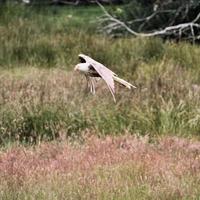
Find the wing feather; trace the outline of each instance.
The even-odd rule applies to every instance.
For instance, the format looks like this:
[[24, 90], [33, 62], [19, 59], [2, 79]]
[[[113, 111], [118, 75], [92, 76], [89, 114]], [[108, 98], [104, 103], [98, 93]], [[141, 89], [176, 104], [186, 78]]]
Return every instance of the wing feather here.
[[90, 63], [94, 68], [97, 72], [102, 78], [106, 83], [113, 97], [113, 98], [115, 102], [115, 95], [114, 97], [115, 90], [113, 76], [115, 75], [116, 77], [116, 74], [102, 64], [96, 61], [88, 56], [87, 56], [83, 54], [79, 54], [79, 57], [82, 61], [85, 60], [85, 62]]

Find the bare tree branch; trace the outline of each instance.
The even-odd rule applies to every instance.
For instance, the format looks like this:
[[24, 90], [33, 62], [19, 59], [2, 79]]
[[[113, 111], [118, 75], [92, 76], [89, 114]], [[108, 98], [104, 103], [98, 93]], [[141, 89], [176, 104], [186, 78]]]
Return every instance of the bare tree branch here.
[[[127, 32], [135, 36], [147, 37], [160, 36], [176, 35], [179, 38], [181, 38], [183, 34], [188, 33], [190, 38], [194, 43], [197, 38], [200, 38], [200, 35], [196, 36], [195, 33], [194, 29], [196, 29], [200, 30], [200, 24], [197, 22], [200, 18], [200, 11], [198, 14], [191, 22], [177, 24], [177, 25], [168, 26], [160, 30], [156, 30], [151, 32], [139, 32], [132, 29], [129, 25], [137, 22], [141, 22], [141, 24], [139, 30], [142, 30], [141, 26], [143, 26], [150, 20], [160, 13], [163, 12], [172, 12], [172, 10], [155, 11], [155, 12], [145, 18], [137, 19], [127, 22], [127, 24], [124, 22], [111, 15], [105, 8], [102, 4], [97, 1], [96, 2], [100, 7], [104, 13], [104, 17], [99, 20], [102, 22], [111, 22], [106, 25], [105, 25], [103, 29], [109, 33], [110, 33], [114, 30], [121, 28], [125, 29]], [[184, 16], [188, 13], [188, 8], [186, 5]], [[174, 21], [177, 16], [179, 14], [175, 14]], [[182, 9], [184, 8], [180, 8], [180, 10]]]

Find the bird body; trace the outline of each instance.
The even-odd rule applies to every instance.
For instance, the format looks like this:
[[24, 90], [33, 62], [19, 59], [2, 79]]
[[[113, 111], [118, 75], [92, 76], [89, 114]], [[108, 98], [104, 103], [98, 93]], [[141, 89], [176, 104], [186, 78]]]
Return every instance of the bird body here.
[[81, 62], [82, 63], [77, 64], [74, 69], [76, 71], [78, 71], [84, 74], [87, 80], [87, 86], [94, 95], [95, 93], [94, 77], [101, 77], [106, 83], [112, 95], [115, 102], [116, 102], [115, 95], [114, 96], [115, 91], [114, 82], [115, 81], [129, 89], [136, 88], [135, 86], [128, 82], [120, 78], [112, 71], [100, 63], [91, 58], [90, 57], [83, 54], [79, 54], [79, 58]]
[[91, 64], [87, 63], [80, 63], [76, 65], [75, 70], [78, 70], [86, 76], [95, 77], [100, 77], [98, 73], [96, 71], [92, 66]]
[[76, 64], [75, 71], [76, 69], [83, 73], [87, 75], [88, 71], [89, 73], [89, 68], [90, 64], [88, 63], [79, 63], [77, 66]]

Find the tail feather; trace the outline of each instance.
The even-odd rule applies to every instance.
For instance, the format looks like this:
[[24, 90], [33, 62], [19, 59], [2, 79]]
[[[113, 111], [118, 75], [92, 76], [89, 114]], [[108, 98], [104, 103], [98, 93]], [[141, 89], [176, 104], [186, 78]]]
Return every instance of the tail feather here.
[[129, 89], [133, 88], [137, 88], [135, 86], [128, 82], [116, 76], [113, 76], [113, 79], [117, 82], [126, 87]]

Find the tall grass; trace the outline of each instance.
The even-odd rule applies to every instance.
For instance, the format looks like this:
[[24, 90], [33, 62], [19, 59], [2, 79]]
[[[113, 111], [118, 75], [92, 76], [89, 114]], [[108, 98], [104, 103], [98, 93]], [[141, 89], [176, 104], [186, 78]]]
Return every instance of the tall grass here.
[[47, 143], [32, 147], [25, 148], [21, 147], [8, 149], [0, 155], [1, 164], [0, 167], [0, 198], [6, 200], [14, 199], [18, 200], [33, 199], [45, 200], [52, 199], [58, 200], [73, 199], [123, 199], [127, 200], [138, 199], [154, 199], [158, 200], [177, 199], [199, 199], [200, 193], [199, 157], [200, 153], [199, 149], [200, 143], [175, 137], [158, 139], [156, 144], [149, 144], [149, 137], [135, 137], [126, 135], [122, 137], [106, 137], [105, 139], [94, 137], [87, 138], [85, 145], [79, 146], [72, 146], [68, 143], [64, 142], [51, 144]]
[[[177, 44], [169, 42], [164, 43], [159, 39], [125, 38], [111, 39], [98, 34], [96, 30], [95, 17], [99, 15], [100, 11], [97, 7], [65, 8], [56, 7], [46, 8], [22, 7], [9, 6], [1, 8], [0, 37], [0, 64], [1, 68], [0, 79], [0, 143], [7, 143], [8, 141], [35, 142], [70, 136], [77, 137], [89, 131], [99, 135], [114, 134], [121, 134], [128, 132], [133, 134], [152, 135], [175, 134], [189, 137], [195, 135], [199, 136], [200, 128], [200, 113], [199, 109], [200, 103], [200, 65], [200, 48], [186, 43]], [[89, 55], [108, 66], [122, 77], [135, 84], [138, 88], [132, 92], [117, 86], [117, 102], [115, 105], [105, 85], [98, 83], [96, 96], [84, 94], [85, 80], [73, 75], [71, 71], [78, 61], [77, 56], [81, 52]]]
[[6, 67], [10, 67], [22, 65], [49, 67], [69, 65], [72, 61], [71, 55], [76, 54], [80, 44], [79, 44], [82, 39], [84, 40], [84, 34], [88, 34], [92, 32], [95, 25], [90, 19], [94, 20], [100, 11], [96, 7], [88, 8], [88, 12], [84, 12], [84, 9], [72, 7], [63, 8], [57, 7], [28, 7], [12, 5], [1, 6], [0, 37], [0, 41], [1, 45], [0, 50], [0, 66]]

